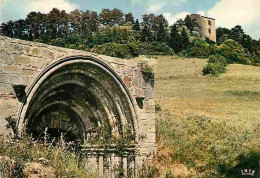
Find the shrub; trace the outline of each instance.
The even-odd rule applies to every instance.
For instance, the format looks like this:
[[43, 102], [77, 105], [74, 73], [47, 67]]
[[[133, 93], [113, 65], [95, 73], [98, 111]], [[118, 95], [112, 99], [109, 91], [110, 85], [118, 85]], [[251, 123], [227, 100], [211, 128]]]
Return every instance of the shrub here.
[[113, 43], [106, 43], [101, 45], [95, 46], [93, 50], [92, 51], [96, 53], [110, 56], [115, 57], [124, 58], [128, 58], [133, 56], [133, 55], [129, 49], [129, 46], [125, 44], [121, 44], [115, 43], [111, 42]]
[[227, 63], [232, 64], [230, 63], [248, 64], [250, 63], [246, 53], [243, 47], [237, 42], [233, 40], [229, 39], [228, 39], [217, 48], [217, 53], [223, 56], [227, 59]]
[[214, 55], [215, 53], [216, 46], [213, 44], [209, 44], [202, 40], [194, 40], [191, 45], [192, 47], [188, 49], [183, 53], [187, 56], [185, 57], [191, 57], [206, 58], [210, 56], [210, 55]]
[[213, 76], [217, 76], [221, 73], [224, 73], [226, 69], [227, 64], [226, 59], [226, 58], [220, 55], [214, 55], [210, 56], [210, 57], [208, 61], [208, 64], [204, 67], [202, 71], [204, 75], [205, 75], [209, 74]]
[[202, 71], [204, 75], [211, 74], [209, 75], [215, 76], [219, 76], [219, 74], [225, 72], [226, 69], [225, 66], [220, 63], [208, 63], [203, 69]]
[[150, 82], [150, 83], [152, 86], [153, 88], [154, 84], [154, 74], [153, 69], [147, 62], [143, 62], [141, 65], [141, 69], [144, 79], [146, 82]]
[[209, 57], [208, 63], [219, 63], [225, 66], [227, 66], [226, 58], [220, 55], [213, 55]]
[[174, 53], [174, 52], [167, 44], [163, 42], [164, 43], [156, 42], [152, 43], [148, 42], [138, 42], [137, 45], [138, 43], [139, 53], [142, 55], [173, 55]]

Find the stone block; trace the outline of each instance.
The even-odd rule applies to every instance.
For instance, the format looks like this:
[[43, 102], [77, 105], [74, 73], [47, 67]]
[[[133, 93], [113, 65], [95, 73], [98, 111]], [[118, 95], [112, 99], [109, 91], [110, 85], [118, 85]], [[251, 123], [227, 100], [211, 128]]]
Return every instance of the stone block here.
[[10, 47], [8, 49], [8, 53], [13, 54], [22, 54], [23, 52], [23, 47], [21, 45], [15, 44], [14, 44], [10, 45]]
[[7, 85], [8, 81], [9, 83], [8, 76], [4, 74], [0, 74], [0, 83], [6, 83]]
[[131, 81], [132, 81], [131, 77], [125, 76], [124, 79], [125, 84], [129, 87], [131, 86]]
[[43, 68], [43, 67], [45, 63], [46, 59], [42, 58], [35, 57], [31, 57], [30, 59], [30, 63], [29, 61], [30, 66], [40, 69]]
[[22, 75], [36, 75], [37, 73], [37, 69], [36, 68], [26, 67], [22, 67], [21, 72]]
[[33, 48], [32, 51], [32, 55], [34, 56], [38, 56], [40, 52], [40, 49], [38, 48]]
[[2, 64], [6, 64], [10, 65], [14, 62], [12, 58], [10, 57], [12, 56], [6, 53], [0, 53], [0, 63]]
[[40, 55], [44, 58], [49, 59], [54, 59], [54, 53], [51, 51], [47, 49], [42, 49], [42, 54]]
[[13, 89], [11, 84], [0, 83], [0, 96], [2, 94], [6, 94], [13, 93]]
[[30, 63], [30, 58], [27, 56], [21, 56], [17, 55], [19, 56], [14, 56], [14, 60], [16, 64], [27, 65]]
[[27, 55], [31, 56], [32, 55], [32, 51], [31, 47], [27, 46], [25, 48], [24, 54]]
[[23, 84], [23, 79], [21, 75], [8, 75], [8, 80], [10, 84], [14, 85]]
[[134, 67], [134, 77], [142, 77], [142, 74], [140, 69], [136, 67], [135, 69]]
[[153, 89], [147, 89], [147, 88], [144, 90], [145, 100], [154, 99], [154, 93]]
[[135, 87], [138, 87], [138, 78], [137, 77], [133, 77], [132, 85]]
[[10, 74], [11, 73], [16, 73], [16, 74], [20, 73], [20, 68], [18, 66], [14, 65], [3, 65], [3, 66], [2, 72], [5, 73], [9, 74], [8, 73]]

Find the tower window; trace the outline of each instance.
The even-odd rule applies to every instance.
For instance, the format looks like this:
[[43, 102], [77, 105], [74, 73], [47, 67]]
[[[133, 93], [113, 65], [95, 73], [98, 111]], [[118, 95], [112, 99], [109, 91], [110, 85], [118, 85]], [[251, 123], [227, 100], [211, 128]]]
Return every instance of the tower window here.
[[211, 25], [211, 21], [209, 19], [208, 21], [208, 25]]
[[211, 34], [211, 28], [208, 29], [209, 34]]

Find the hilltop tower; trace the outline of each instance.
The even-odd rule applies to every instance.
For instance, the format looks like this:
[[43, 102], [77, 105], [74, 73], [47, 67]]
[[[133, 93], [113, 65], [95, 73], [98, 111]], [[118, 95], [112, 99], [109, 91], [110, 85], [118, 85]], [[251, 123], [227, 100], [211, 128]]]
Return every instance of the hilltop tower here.
[[199, 14], [191, 14], [190, 17], [197, 25], [194, 30], [194, 31], [198, 32], [203, 39], [205, 39], [207, 38], [215, 42], [216, 42], [216, 32], [215, 23], [215, 19], [213, 18], [202, 16]]

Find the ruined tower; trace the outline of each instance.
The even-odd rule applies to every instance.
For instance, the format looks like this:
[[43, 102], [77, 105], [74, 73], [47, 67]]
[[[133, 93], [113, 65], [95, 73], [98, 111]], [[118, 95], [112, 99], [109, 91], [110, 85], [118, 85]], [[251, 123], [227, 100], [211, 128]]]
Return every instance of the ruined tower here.
[[216, 42], [216, 32], [215, 23], [215, 19], [208, 17], [202, 16], [199, 14], [191, 14], [190, 17], [197, 25], [194, 30], [199, 33], [202, 38], [205, 39], [207, 38], [211, 40], [212, 41]]

